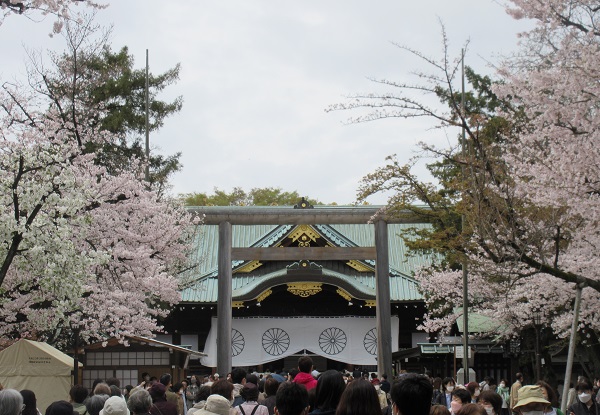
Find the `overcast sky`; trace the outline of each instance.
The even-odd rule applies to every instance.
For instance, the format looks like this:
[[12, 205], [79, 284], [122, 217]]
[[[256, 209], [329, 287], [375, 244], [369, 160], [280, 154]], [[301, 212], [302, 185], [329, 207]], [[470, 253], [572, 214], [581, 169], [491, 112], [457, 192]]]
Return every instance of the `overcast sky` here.
[[[107, 9], [99, 11], [97, 21], [104, 25], [114, 25], [112, 41], [115, 50], [126, 44], [136, 59], [136, 67], [144, 67], [146, 49], [150, 50], [150, 68], [155, 74], [181, 62], [181, 79], [162, 96], [166, 99], [182, 94], [184, 101], [183, 111], [167, 120], [162, 130], [150, 137], [154, 150], [168, 154], [182, 152], [183, 169], [172, 180], [174, 193], [211, 192], [214, 187], [229, 191], [236, 186], [249, 190], [255, 187], [278, 187], [317, 199], [323, 202], [353, 203], [360, 178], [383, 164], [386, 156], [395, 153], [404, 160], [412, 156], [418, 141], [434, 141], [441, 144], [454, 139], [456, 132], [430, 131], [432, 120], [386, 120], [357, 125], [345, 125], [343, 121], [355, 113], [341, 112], [325, 113], [329, 105], [344, 101], [345, 96], [356, 92], [381, 91], [367, 78], [384, 78], [400, 81], [410, 80], [410, 72], [425, 68], [394, 44], [402, 44], [436, 57], [442, 56], [440, 19], [445, 24], [453, 54], [458, 55], [465, 40], [471, 40], [466, 63], [480, 71], [492, 73], [489, 63], [516, 48], [518, 32], [525, 29], [526, 22], [515, 21], [506, 14], [502, 5], [493, 0], [362, 0], [182, 0], [171, 2], [152, 0], [112, 0]], [[34, 22], [20, 16], [9, 16], [0, 28], [3, 40], [0, 44], [0, 79], [5, 80], [24, 74], [24, 48], [64, 50], [64, 40], [59, 36], [49, 38], [53, 18]], [[383, 203], [384, 197], [373, 197], [370, 203]]]

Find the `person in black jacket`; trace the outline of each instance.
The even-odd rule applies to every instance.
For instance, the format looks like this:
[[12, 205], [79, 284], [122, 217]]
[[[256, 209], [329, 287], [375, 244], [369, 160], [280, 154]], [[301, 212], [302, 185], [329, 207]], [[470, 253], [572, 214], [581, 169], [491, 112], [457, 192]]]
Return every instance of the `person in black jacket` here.
[[569, 406], [568, 411], [567, 411], [569, 415], [600, 415], [600, 408], [597, 402], [592, 399], [592, 388], [589, 382], [586, 380], [581, 382], [576, 385], [577, 398], [576, 402]]
[[387, 374], [382, 374], [381, 376], [380, 389], [384, 391], [387, 395], [388, 392], [389, 394], [391, 389], [391, 385], [390, 382], [386, 379], [388, 378]]
[[450, 409], [451, 407], [451, 395], [455, 388], [455, 381], [450, 377], [445, 377], [442, 382], [442, 393], [438, 395], [434, 403], [435, 404], [443, 405]]

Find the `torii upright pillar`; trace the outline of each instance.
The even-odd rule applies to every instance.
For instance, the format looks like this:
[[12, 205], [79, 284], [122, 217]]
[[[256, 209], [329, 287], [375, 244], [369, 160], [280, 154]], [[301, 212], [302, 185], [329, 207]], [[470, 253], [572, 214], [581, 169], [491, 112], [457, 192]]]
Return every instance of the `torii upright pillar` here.
[[219, 300], [217, 304], [217, 371], [224, 376], [232, 370], [231, 335], [232, 337], [232, 268], [231, 264], [232, 232], [232, 226], [230, 222], [220, 222], [219, 227], [218, 256], [218, 296]]
[[376, 309], [377, 331], [377, 367], [380, 375], [384, 373], [392, 376], [392, 354], [391, 321], [390, 286], [389, 275], [389, 250], [388, 231], [387, 222], [380, 219], [375, 222], [376, 272]]

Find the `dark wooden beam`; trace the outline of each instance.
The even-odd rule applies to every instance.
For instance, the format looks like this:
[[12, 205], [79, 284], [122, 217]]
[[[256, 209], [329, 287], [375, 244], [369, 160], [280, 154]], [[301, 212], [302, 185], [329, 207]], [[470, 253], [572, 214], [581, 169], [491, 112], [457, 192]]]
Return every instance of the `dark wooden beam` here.
[[[317, 207], [310, 209], [295, 209], [291, 207], [264, 207], [230, 206], [224, 207], [211, 206], [207, 207], [187, 207], [188, 211], [204, 217], [203, 224], [214, 225], [227, 221], [233, 225], [284, 225], [289, 224], [293, 225], [336, 224], [365, 224], [370, 222], [374, 217], [380, 213], [380, 207], [367, 206], [361, 207]], [[421, 223], [422, 219], [408, 213], [402, 217], [389, 217], [384, 214], [377, 218], [384, 220], [388, 223]]]
[[376, 252], [375, 247], [354, 247], [348, 248], [326, 247], [277, 247], [273, 248], [231, 248], [231, 260], [260, 260], [264, 261], [303, 260], [359, 260], [376, 259]]

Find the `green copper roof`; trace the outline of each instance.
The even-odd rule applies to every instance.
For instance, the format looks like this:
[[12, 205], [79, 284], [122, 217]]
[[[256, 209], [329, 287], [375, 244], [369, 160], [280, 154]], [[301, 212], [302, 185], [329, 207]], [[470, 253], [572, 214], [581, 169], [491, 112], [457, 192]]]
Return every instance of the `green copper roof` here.
[[[425, 227], [429, 224], [388, 224], [391, 301], [395, 302], [423, 300], [418, 290], [418, 285], [412, 276], [417, 269], [430, 264], [433, 257], [420, 255], [408, 255], [408, 250], [399, 234], [409, 227]], [[200, 231], [195, 241], [196, 247], [193, 259], [199, 261], [199, 265], [184, 277], [189, 281], [195, 281], [190, 287], [182, 290], [182, 302], [202, 302], [213, 303], [217, 301], [217, 269], [218, 225], [200, 225]], [[295, 225], [232, 225], [232, 247], [267, 247], [275, 245], [294, 229]], [[374, 226], [370, 224], [358, 225], [313, 225], [316, 230], [333, 245], [343, 247], [363, 247], [374, 246]], [[359, 298], [375, 298], [375, 277], [373, 272], [357, 272], [352, 275], [348, 275], [330, 267], [323, 266], [323, 274], [329, 277], [333, 285], [351, 287]], [[274, 286], [282, 283], [277, 280], [286, 273], [285, 268], [262, 273], [234, 274], [232, 280], [233, 299], [242, 297], [250, 292], [260, 284], [270, 283]], [[234, 261], [232, 267], [237, 268], [244, 261]], [[366, 261], [369, 265], [374, 266], [374, 261]]]

